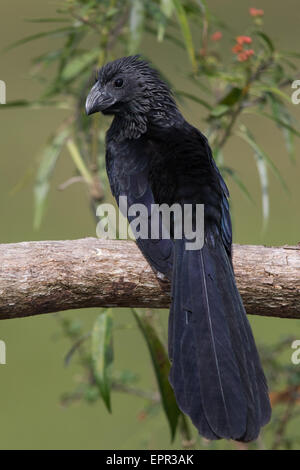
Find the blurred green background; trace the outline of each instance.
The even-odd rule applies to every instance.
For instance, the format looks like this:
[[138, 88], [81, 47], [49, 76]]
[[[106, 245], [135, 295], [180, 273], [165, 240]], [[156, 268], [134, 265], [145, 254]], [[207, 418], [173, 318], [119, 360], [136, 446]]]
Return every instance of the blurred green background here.
[[[166, 419], [161, 413], [144, 420], [138, 418], [144, 403], [137, 398], [119, 393], [113, 393], [113, 412], [110, 416], [101, 402], [91, 406], [82, 402], [63, 409], [59, 402], [62, 393], [72, 389], [74, 376], [81, 374], [75, 359], [67, 369], [62, 363], [69, 346], [69, 342], [59, 334], [60, 330], [54, 314], [34, 318], [0, 321], [0, 338], [7, 344], [7, 365], [0, 365], [0, 449], [79, 449], [130, 449], [135, 448], [166, 449], [178, 446], [178, 440], [171, 446]], [[0, 113], [1, 140], [0, 195], [1, 243], [31, 240], [71, 239], [95, 235], [95, 224], [88, 207], [88, 198], [84, 185], [74, 185], [62, 192], [55, 189], [69, 177], [73, 167], [70, 157], [65, 151], [55, 171], [47, 212], [40, 231], [33, 231], [33, 206], [32, 181], [37, 157], [48, 137], [67, 112], [49, 108], [40, 110], [14, 109]], [[278, 182], [270, 175], [271, 184], [270, 199], [271, 203], [270, 220], [266, 231], [262, 233], [260, 190], [256, 168], [249, 149], [240, 139], [232, 138], [226, 148], [226, 163], [238, 171], [256, 201], [256, 205], [250, 204], [236, 185], [229, 181], [234, 225], [234, 241], [238, 243], [275, 245], [296, 244], [300, 239], [299, 202], [300, 198], [299, 161], [294, 165], [288, 159], [282, 138], [270, 122], [256, 124], [257, 118], [251, 115], [248, 119], [257, 138], [279, 168], [290, 189], [290, 196], [284, 192]], [[298, 0], [275, 2], [271, 0], [250, 1], [224, 0], [212, 0], [209, 7], [240, 34], [249, 22], [248, 8], [253, 6], [265, 9], [265, 28], [281, 49], [299, 50], [299, 27], [300, 13]], [[51, 0], [1, 0], [0, 13], [0, 46], [4, 47], [24, 36], [44, 30], [44, 25], [25, 22], [26, 18], [55, 17], [59, 2]], [[30, 59], [44, 51], [48, 38], [1, 54], [0, 79], [7, 83], [7, 100], [38, 98], [40, 90], [38, 83], [30, 78]], [[117, 369], [130, 368], [140, 374], [142, 385], [153, 386], [155, 381], [145, 344], [139, 332], [134, 328], [115, 331], [115, 360]], [[158, 44], [152, 36], [143, 43], [143, 50], [180, 89], [187, 91], [191, 84], [185, 80], [183, 70], [188, 65], [186, 57], [168, 44]], [[291, 320], [252, 317], [250, 320], [258, 343], [275, 343], [281, 335], [300, 333], [298, 323]], [[185, 117], [200, 129], [204, 127], [202, 111], [195, 103], [183, 108]], [[91, 325], [96, 317], [97, 309], [66, 312], [64, 315], [80, 319]], [[125, 310], [119, 309], [115, 320], [121, 324], [133, 324], [133, 320]], [[288, 362], [292, 351], [287, 348], [284, 359]], [[299, 140], [295, 151], [298, 158], [300, 147]], [[20, 181], [26, 183], [18, 189]], [[297, 432], [295, 426], [291, 432]]]

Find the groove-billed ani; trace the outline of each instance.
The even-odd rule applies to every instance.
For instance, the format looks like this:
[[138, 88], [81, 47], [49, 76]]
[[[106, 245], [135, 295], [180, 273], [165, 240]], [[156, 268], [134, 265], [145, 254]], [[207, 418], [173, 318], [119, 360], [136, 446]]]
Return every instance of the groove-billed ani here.
[[180, 409], [190, 417], [201, 435], [209, 439], [223, 438], [247, 441], [257, 438], [261, 427], [269, 421], [271, 412], [266, 381], [240, 295], [236, 287], [231, 258], [232, 233], [228, 202], [228, 190], [215, 163], [206, 137], [183, 118], [168, 87], [156, 71], [138, 57], [134, 56], [119, 59], [102, 67], [86, 102], [87, 115], [98, 111], [115, 116], [106, 137], [106, 167], [113, 195], [118, 201], [120, 196], [127, 196], [129, 206], [135, 203], [142, 203], [147, 207], [150, 221], [152, 204], [204, 204], [204, 245], [202, 249], [186, 250], [185, 239], [137, 239], [138, 246], [154, 270], [170, 278], [172, 283], [172, 302], [169, 320], [169, 356], [172, 365], [169, 378]]

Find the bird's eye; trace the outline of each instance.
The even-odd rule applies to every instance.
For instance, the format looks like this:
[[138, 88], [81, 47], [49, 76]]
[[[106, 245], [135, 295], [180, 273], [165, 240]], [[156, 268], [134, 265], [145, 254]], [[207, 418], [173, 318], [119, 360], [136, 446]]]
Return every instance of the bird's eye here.
[[121, 88], [123, 86], [123, 82], [124, 83], [122, 78], [119, 78], [114, 81], [114, 86], [118, 88]]

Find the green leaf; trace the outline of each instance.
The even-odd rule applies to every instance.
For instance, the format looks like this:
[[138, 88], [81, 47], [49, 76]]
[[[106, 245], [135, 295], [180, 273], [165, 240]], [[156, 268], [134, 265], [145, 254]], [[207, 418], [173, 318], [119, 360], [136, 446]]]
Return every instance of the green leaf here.
[[187, 73], [188, 79], [192, 81], [192, 83], [203, 91], [208, 95], [212, 96], [214, 99], [214, 95], [210, 86], [207, 85], [207, 81], [204, 76], [199, 79], [199, 77], [195, 77], [193, 74], [189, 73], [188, 75]]
[[68, 28], [61, 28], [54, 30], [39, 33], [25, 37], [11, 44], [3, 50], [6, 51], [10, 50], [12, 49], [35, 40], [47, 37], [57, 37], [64, 36], [70, 33], [72, 31], [69, 26]]
[[277, 95], [278, 97], [283, 99], [284, 100], [289, 104], [291, 103], [291, 97], [283, 91], [278, 88], [270, 86], [264, 85], [259, 85], [257, 88], [260, 90], [269, 94]]
[[237, 132], [237, 136], [238, 135], [249, 144], [256, 154], [261, 156], [271, 169], [273, 173], [277, 178], [281, 184], [284, 189], [288, 192], [288, 188], [284, 180], [275, 164], [261, 148], [256, 142], [253, 136], [249, 130], [245, 125], [241, 125], [240, 128], [240, 132]]
[[213, 157], [218, 167], [222, 167], [224, 163], [224, 156], [221, 148], [217, 147], [216, 147], [214, 148], [213, 149]]
[[[291, 131], [285, 128], [282, 128], [282, 130], [285, 142], [287, 152], [291, 161], [294, 163], [296, 162], [295, 153], [294, 135], [293, 135]], [[289, 118], [287, 115], [286, 119], [289, 120]]]
[[269, 218], [269, 197], [268, 178], [267, 167], [266, 162], [263, 157], [261, 153], [254, 152], [254, 159], [255, 159], [258, 172], [260, 180], [261, 187], [262, 203], [262, 211], [264, 226], [265, 229], [267, 222]]
[[227, 73], [216, 70], [213, 70], [213, 72], [209, 74], [215, 78], [223, 81], [233, 85], [234, 86], [238, 83], [242, 86], [244, 86], [244, 78], [242, 74], [238, 72], [232, 73]]
[[32, 60], [33, 64], [41, 64], [48, 65], [52, 63], [60, 58], [63, 52], [62, 49], [58, 49], [60, 50], [56, 50], [48, 52], [36, 57]]
[[24, 20], [27, 22], [36, 23], [55, 23], [66, 22], [70, 22], [70, 19], [68, 18], [29, 18]]
[[216, 118], [220, 117], [226, 113], [230, 108], [230, 107], [226, 105], [221, 104], [216, 106], [211, 110], [210, 116]]
[[164, 39], [167, 22], [168, 19], [172, 16], [174, 9], [174, 4], [173, 0], [160, 0], [160, 9], [163, 15], [163, 21], [161, 20], [158, 25], [158, 40], [160, 43]]
[[129, 21], [129, 28], [130, 32], [129, 43], [128, 48], [129, 54], [135, 54], [139, 47], [142, 35], [144, 22], [145, 13], [145, 9], [144, 2], [140, 0], [131, 0], [131, 5]]
[[171, 17], [174, 10], [174, 4], [173, 0], [160, 0], [161, 10], [166, 17], [169, 18]]
[[255, 31], [254, 34], [262, 39], [265, 44], [268, 48], [272, 55], [275, 49], [272, 41], [267, 34], [266, 34], [261, 31]]
[[192, 94], [180, 90], [176, 90], [175, 93], [177, 95], [184, 97], [204, 106], [206, 109], [211, 110], [212, 110], [212, 106], [204, 100], [201, 98]]
[[254, 203], [254, 201], [250, 193], [245, 185], [238, 175], [237, 172], [232, 169], [232, 168], [224, 166], [221, 166], [219, 167], [222, 174], [226, 174], [232, 178], [232, 179], [237, 185], [247, 198], [250, 202]]
[[133, 314], [141, 331], [143, 334], [147, 344], [151, 357], [161, 396], [163, 406], [170, 428], [172, 441], [174, 439], [176, 431], [178, 420], [180, 413], [173, 391], [169, 383], [168, 378], [170, 369], [170, 365], [165, 348], [148, 318], [146, 316], [136, 309], [132, 309]]
[[292, 126], [283, 121], [282, 119], [276, 118], [273, 116], [265, 112], [262, 112], [261, 114], [266, 117], [276, 122], [276, 123], [292, 132], [295, 136], [300, 137], [300, 132], [298, 131]]
[[300, 52], [292, 51], [281, 51], [281, 54], [283, 54], [288, 57], [291, 57], [300, 58]]
[[78, 350], [85, 340], [91, 336], [91, 334], [89, 331], [88, 333], [79, 337], [72, 346], [66, 355], [64, 361], [64, 365], [67, 367], [69, 365], [72, 358], [75, 352]]
[[93, 371], [97, 385], [98, 385], [101, 396], [109, 412], [111, 412], [111, 401], [110, 397], [111, 387], [111, 368], [113, 360], [113, 321], [112, 310], [108, 309], [99, 315], [93, 327], [92, 334], [92, 357]]
[[0, 106], [0, 110], [1, 108], [3, 110], [7, 108], [22, 107], [32, 107], [32, 102], [25, 100], [15, 100], [6, 103]]
[[34, 200], [35, 204], [34, 221], [34, 228], [38, 229], [40, 226], [45, 207], [47, 197], [50, 185], [49, 182], [55, 167], [58, 158], [69, 134], [70, 130], [68, 128], [59, 132], [51, 138], [43, 153], [37, 174], [34, 189]]
[[92, 176], [87, 167], [81, 155], [77, 146], [73, 140], [69, 139], [67, 142], [67, 147], [74, 163], [81, 176], [83, 177], [88, 184], [92, 184], [93, 180]]
[[288, 129], [282, 126], [278, 121], [282, 121], [289, 125], [293, 124], [292, 123], [292, 118], [288, 111], [281, 101], [275, 96], [271, 92], [267, 95], [271, 105], [272, 114], [276, 120], [278, 127], [282, 130], [285, 142], [286, 147], [289, 157], [292, 162], [295, 162], [295, 153], [294, 136], [292, 132]]
[[[185, 50], [185, 46], [183, 42], [177, 37], [173, 35], [168, 32], [165, 32], [164, 36], [164, 40], [165, 39], [173, 43], [178, 47], [181, 49]], [[147, 32], [151, 34], [156, 36], [157, 34], [157, 30], [156, 30], [148, 24], [146, 23], [144, 27], [145, 32]]]
[[81, 72], [92, 65], [97, 59], [99, 55], [99, 50], [100, 49], [96, 48], [84, 53], [77, 56], [72, 60], [70, 60], [62, 70], [61, 79], [67, 82], [72, 80], [78, 76]]
[[[291, 69], [294, 71], [298, 71], [298, 67], [297, 66], [293, 61], [288, 59], [288, 58], [283, 55], [280, 55], [280, 60], [285, 64]], [[293, 81], [292, 77], [291, 79], [291, 83]]]
[[14, 100], [16, 101], [11, 101], [7, 103], [0, 106], [0, 110], [1, 108], [3, 110], [8, 108], [25, 107], [32, 109], [40, 109], [46, 107], [51, 107], [53, 106], [59, 109], [70, 109], [70, 105], [67, 104], [67, 103], [55, 101], [36, 101], [18, 100]]
[[260, 110], [261, 111], [251, 110], [246, 110], [248, 111], [244, 111], [244, 113], [253, 114], [257, 114], [265, 117], [275, 122], [279, 125], [291, 131], [295, 136], [300, 137], [300, 132], [298, 131], [292, 126], [283, 121], [281, 118], [277, 117], [274, 116], [270, 114]]
[[238, 102], [242, 95], [243, 91], [242, 89], [237, 87], [233, 87], [228, 93], [218, 104], [220, 105], [224, 105], [231, 106]]
[[187, 15], [183, 6], [180, 0], [173, 0], [174, 7], [177, 15], [178, 21], [180, 25], [185, 44], [194, 72], [197, 70], [197, 65], [195, 53], [192, 36], [188, 21]]
[[261, 188], [262, 206], [263, 224], [265, 229], [269, 216], [269, 196], [268, 181], [267, 164], [270, 164], [270, 160], [262, 149], [258, 145], [254, 139], [253, 135], [250, 132], [245, 125], [241, 125], [240, 128], [241, 132], [236, 133], [245, 140], [251, 147], [254, 151], [254, 157], [256, 164], [259, 176]]

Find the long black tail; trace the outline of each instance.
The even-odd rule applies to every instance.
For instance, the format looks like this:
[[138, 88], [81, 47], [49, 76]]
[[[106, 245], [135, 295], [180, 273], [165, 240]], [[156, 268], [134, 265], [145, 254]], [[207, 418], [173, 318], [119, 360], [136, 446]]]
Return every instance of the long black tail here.
[[172, 365], [170, 375], [170, 380], [180, 409], [190, 417], [200, 434], [209, 439], [232, 439], [246, 442], [256, 439], [262, 426], [269, 421], [271, 413], [267, 385], [249, 323], [236, 285], [232, 266], [221, 240], [215, 239], [205, 243], [202, 250], [186, 251], [184, 240], [175, 240], [174, 269], [172, 279], [172, 303], [169, 321], [169, 355]]

